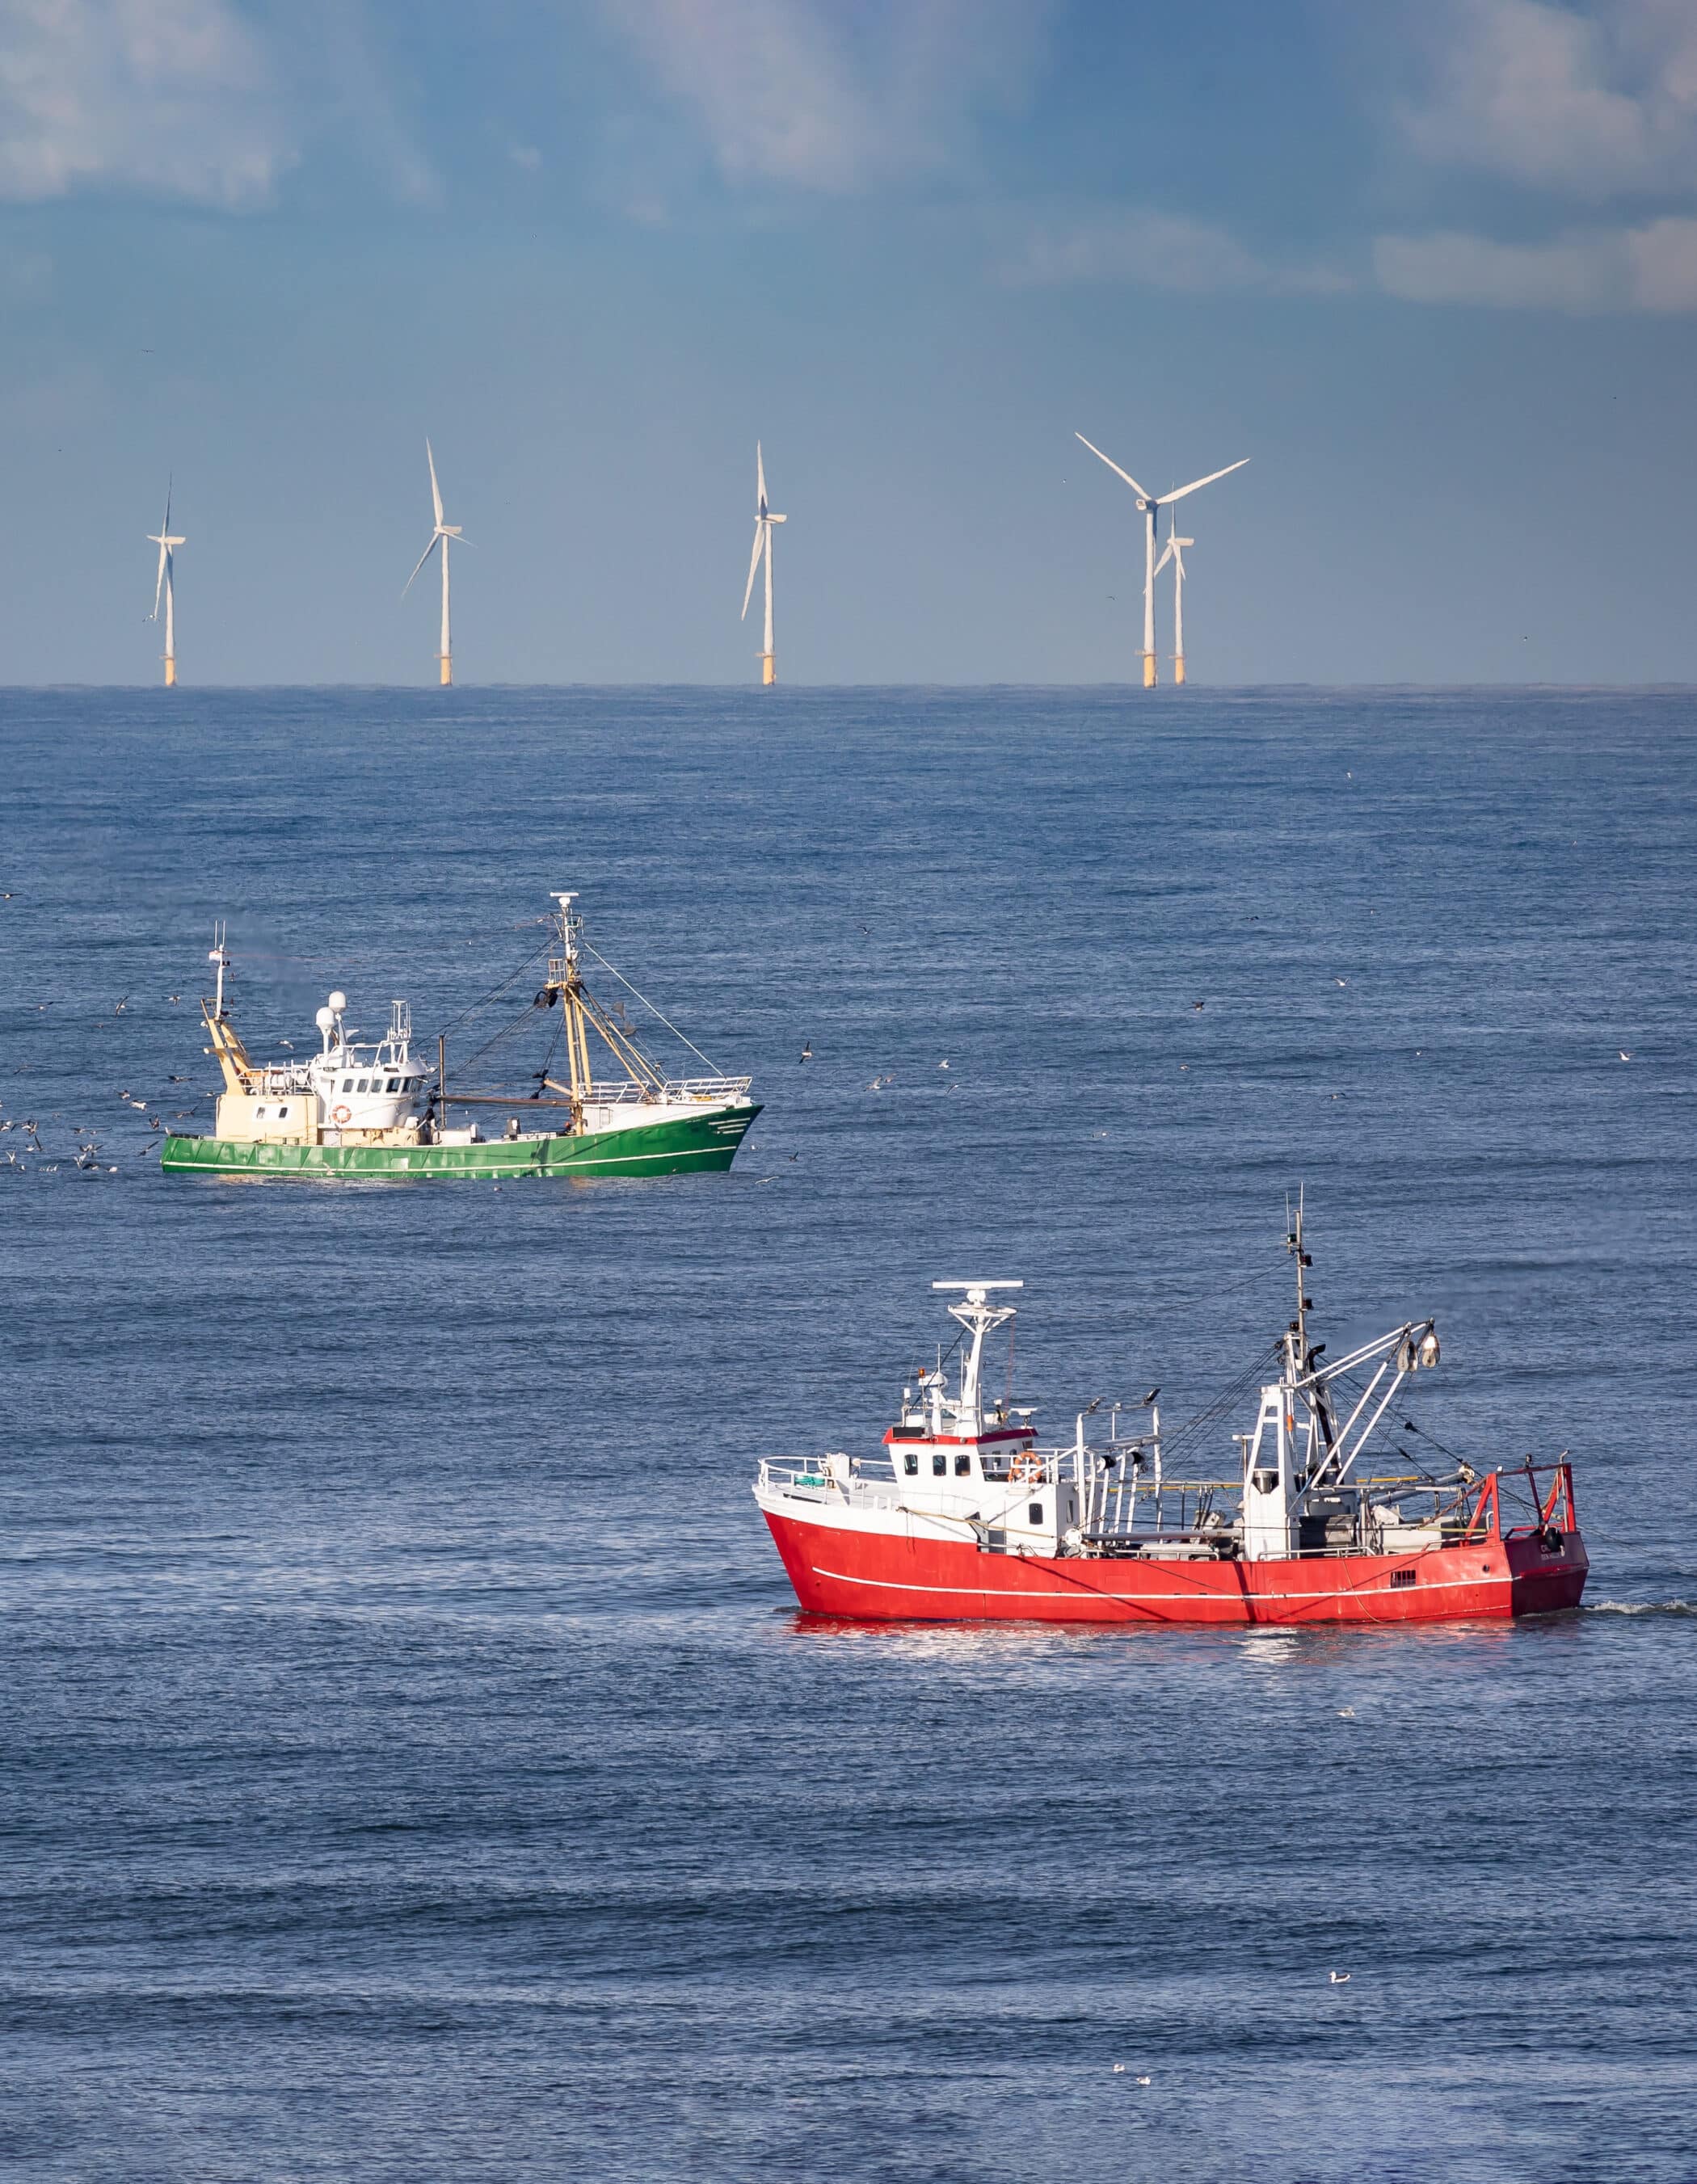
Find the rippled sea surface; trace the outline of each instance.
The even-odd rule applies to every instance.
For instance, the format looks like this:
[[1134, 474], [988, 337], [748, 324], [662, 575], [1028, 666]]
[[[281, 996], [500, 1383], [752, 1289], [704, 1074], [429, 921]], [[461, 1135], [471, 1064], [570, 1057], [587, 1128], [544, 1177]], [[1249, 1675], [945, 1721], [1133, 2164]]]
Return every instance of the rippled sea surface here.
[[[111, 2180], [878, 2180], [879, 2184], [1692, 2178], [1697, 1570], [1693, 1520], [1697, 705], [1684, 694], [1192, 692], [16, 692], [0, 698], [0, 1145], [4, 1650], [0, 1745], [0, 2170], [20, 2179]], [[1333, 1344], [1432, 1311], [1444, 1357], [1398, 1411], [1477, 1463], [1571, 1449], [1594, 1574], [1583, 1612], [1521, 1626], [1258, 1634], [816, 1625], [799, 1618], [747, 1490], [762, 1452], [872, 1447], [939, 1329], [934, 1278], [1023, 1277], [1015, 1387], [1059, 1440], [1082, 1402], [1161, 1390], [1169, 1422], [1198, 1411], [1287, 1318], [1285, 1197], [1306, 1188], [1319, 1329]], [[593, 941], [722, 1066], [752, 1071], [767, 1107], [729, 1177], [577, 1186], [247, 1186], [160, 1177], [154, 1123], [210, 1108], [195, 1002], [215, 918], [228, 918], [243, 1031], [305, 1043], [332, 985], [371, 1029], [402, 994], [429, 1041], [534, 948], [549, 889], [580, 888]], [[98, 1134], [99, 1173], [70, 1166], [78, 1128]]]

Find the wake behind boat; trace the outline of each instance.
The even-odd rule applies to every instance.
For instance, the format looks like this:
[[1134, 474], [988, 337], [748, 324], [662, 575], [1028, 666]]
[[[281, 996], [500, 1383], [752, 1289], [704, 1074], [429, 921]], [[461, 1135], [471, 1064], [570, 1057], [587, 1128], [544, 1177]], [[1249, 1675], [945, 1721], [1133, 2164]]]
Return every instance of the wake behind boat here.
[[[556, 893], [545, 980], [514, 1019], [502, 1023], [469, 1061], [467, 1081], [449, 1087], [445, 1037], [433, 1069], [413, 1055], [410, 1006], [395, 1000], [384, 1038], [362, 1046], [343, 1022], [348, 996], [333, 991], [315, 1017], [321, 1049], [304, 1060], [257, 1061], [246, 1047], [225, 1004], [230, 959], [221, 928], [209, 960], [216, 967], [215, 994], [200, 1005], [224, 1083], [210, 1136], [166, 1135], [160, 1156], [165, 1172], [260, 1178], [467, 1178], [655, 1176], [728, 1168], [759, 1110], [747, 1078], [668, 1076], [639, 1046], [619, 1006], [600, 1002], [584, 984], [583, 926], [572, 892]], [[501, 1117], [494, 1135], [485, 1136], [480, 1118], [492, 1110]], [[527, 1042], [540, 1050], [520, 1074], [514, 1072]], [[611, 1071], [596, 1076], [594, 1057], [611, 1055]]]
[[842, 1454], [762, 1462], [754, 1490], [803, 1610], [843, 1618], [1246, 1624], [1504, 1618], [1577, 1606], [1588, 1571], [1566, 1460], [1482, 1473], [1462, 1462], [1442, 1476], [1414, 1468], [1369, 1476], [1362, 1459], [1406, 1379], [1437, 1365], [1440, 1348], [1432, 1320], [1405, 1323], [1331, 1363], [1309, 1340], [1301, 1212], [1286, 1240], [1298, 1264], [1298, 1312], [1262, 1363], [1258, 1410], [1231, 1477], [1186, 1477], [1174, 1465], [1219, 1414], [1212, 1405], [1186, 1432], [1164, 1441], [1155, 1390], [1145, 1430], [1122, 1438], [1115, 1407], [1106, 1441], [1086, 1442], [1083, 1412], [1070, 1446], [1040, 1449], [1029, 1411], [987, 1399], [983, 1386], [985, 1339], [1016, 1313], [989, 1293], [1022, 1288], [1020, 1282], [934, 1283], [965, 1296], [946, 1308], [963, 1332], [957, 1390], [950, 1392], [945, 1360], [907, 1389], [883, 1461]]

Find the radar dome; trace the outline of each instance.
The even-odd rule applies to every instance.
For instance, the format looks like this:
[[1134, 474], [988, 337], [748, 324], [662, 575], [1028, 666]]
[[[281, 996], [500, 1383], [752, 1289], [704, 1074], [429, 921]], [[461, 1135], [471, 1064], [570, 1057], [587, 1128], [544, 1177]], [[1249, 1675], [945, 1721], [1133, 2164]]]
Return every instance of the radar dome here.
[[340, 1013], [347, 1008], [348, 1004], [345, 994], [338, 989], [331, 994], [328, 1000], [328, 1006], [334, 1012]]
[[315, 1018], [317, 1028], [321, 1033], [327, 1032], [332, 1028], [335, 1019], [335, 1011], [327, 1006], [319, 1007]]

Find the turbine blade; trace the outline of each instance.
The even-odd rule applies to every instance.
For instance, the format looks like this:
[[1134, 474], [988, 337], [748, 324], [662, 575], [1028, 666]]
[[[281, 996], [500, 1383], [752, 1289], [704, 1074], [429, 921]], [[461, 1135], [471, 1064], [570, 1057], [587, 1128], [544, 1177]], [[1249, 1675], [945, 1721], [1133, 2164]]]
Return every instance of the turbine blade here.
[[158, 540], [160, 549], [156, 580], [156, 591], [154, 606], [149, 619], [157, 621], [165, 576], [168, 550], [163, 536]]
[[740, 619], [745, 619], [752, 591], [752, 588], [766, 537], [765, 526], [757, 520], [745, 594]]
[[767, 489], [763, 470], [763, 457], [761, 444], [757, 440], [756, 448], [757, 504], [757, 516], [763, 517], [767, 515], [768, 507]]
[[1223, 469], [1160, 497], [1160, 504], [1164, 506], [1179, 499], [1244, 466], [1250, 459], [1246, 458]]
[[1143, 499], [1147, 500], [1152, 498], [1138, 482], [1091, 443], [1080, 433], [1075, 433], [1075, 437], [1130, 486]]
[[163, 532], [169, 534], [170, 529], [170, 520], [174, 481], [174, 474], [168, 474], [168, 486], [165, 521], [162, 526]]
[[1167, 565], [1169, 561], [1175, 559], [1175, 550], [1169, 538], [1160, 557], [1155, 564], [1154, 574], [1158, 576]]
[[439, 528], [443, 524], [444, 507], [433, 462], [433, 454], [428, 437], [427, 437], [427, 453], [431, 483], [435, 522]]
[[412, 582], [423, 568], [435, 549], [441, 534], [434, 533], [403, 588], [402, 597], [405, 598]]

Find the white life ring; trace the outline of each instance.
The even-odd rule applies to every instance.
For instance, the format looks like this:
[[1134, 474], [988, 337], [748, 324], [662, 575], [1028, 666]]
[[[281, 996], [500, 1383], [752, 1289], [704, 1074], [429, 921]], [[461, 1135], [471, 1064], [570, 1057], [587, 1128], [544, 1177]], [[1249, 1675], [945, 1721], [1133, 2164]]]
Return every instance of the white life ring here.
[[332, 1121], [340, 1125], [344, 1125], [351, 1120], [351, 1109], [345, 1105], [340, 1105], [332, 1111]]

